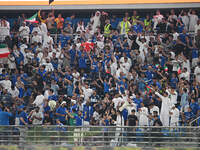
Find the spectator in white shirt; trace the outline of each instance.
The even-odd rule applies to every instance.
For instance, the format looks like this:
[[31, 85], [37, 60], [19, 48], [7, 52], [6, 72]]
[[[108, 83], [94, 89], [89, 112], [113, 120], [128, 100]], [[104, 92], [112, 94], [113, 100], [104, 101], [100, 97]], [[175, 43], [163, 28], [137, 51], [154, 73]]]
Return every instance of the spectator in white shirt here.
[[170, 98], [171, 102], [171, 104], [175, 104], [173, 105], [177, 104], [177, 100], [178, 94], [174, 88], [169, 88], [171, 89], [167, 89], [166, 91], [168, 94]]
[[138, 111], [139, 113], [139, 125], [142, 126], [148, 126], [149, 125], [149, 121], [148, 116], [149, 115], [148, 112], [148, 108], [143, 105], [145, 104], [141, 103], [141, 109], [140, 107]]
[[36, 43], [34, 42], [38, 43], [42, 43], [42, 38], [38, 33], [37, 31], [34, 31], [33, 34], [31, 41], [33, 41], [30, 43]]
[[1, 80], [0, 83], [3, 87], [5, 89], [9, 90], [11, 87], [11, 80], [10, 82], [8, 75], [7, 77], [6, 75], [5, 80]]
[[10, 25], [8, 21], [7, 22], [5, 18], [4, 18], [0, 20], [0, 41], [4, 41], [6, 36], [9, 36], [10, 34]]
[[9, 90], [8, 88], [8, 93], [10, 93], [13, 98], [15, 98], [19, 96], [19, 91], [13, 84]]
[[93, 92], [94, 91], [90, 88], [89, 88], [88, 84], [85, 84], [82, 88], [83, 93], [84, 97], [85, 102], [86, 101], [89, 100], [90, 96], [92, 96]]
[[194, 72], [195, 78], [198, 83], [200, 82], [200, 63], [199, 61], [198, 66], [195, 67]]
[[33, 34], [36, 30], [38, 34], [39, 35], [41, 36], [42, 34], [40, 27], [37, 23], [35, 23], [31, 33]]
[[44, 40], [44, 35], [46, 35], [48, 31], [47, 28], [46, 24], [40, 21], [39, 22], [39, 27], [41, 31], [42, 35], [42, 40]]
[[156, 13], [155, 17], [154, 15], [153, 18], [154, 25], [153, 29], [155, 30], [157, 26], [162, 20], [164, 18], [162, 14], [160, 14], [160, 10], [157, 10]]
[[43, 115], [41, 111], [38, 110], [41, 108], [37, 107], [36, 106], [35, 110], [34, 110], [30, 113], [33, 126], [34, 125], [41, 125], [42, 123], [42, 121]]
[[85, 32], [84, 22], [83, 21], [79, 21], [77, 24], [77, 27], [76, 32], [80, 32], [81, 34], [84, 30]]
[[150, 110], [150, 114], [153, 115], [153, 113], [155, 110], [158, 114], [159, 116], [160, 111], [158, 106], [154, 105], [154, 103], [151, 103], [149, 106]]
[[197, 23], [194, 28], [195, 28], [195, 34], [196, 36], [199, 29], [200, 31], [200, 18], [197, 22]]
[[19, 33], [22, 39], [24, 39], [24, 37], [27, 41], [28, 43], [29, 39], [29, 36], [30, 30], [28, 26], [27, 27], [25, 22], [23, 22], [21, 27], [19, 29]]
[[184, 25], [185, 30], [188, 31], [189, 23], [189, 18], [187, 12], [182, 10], [179, 16], [181, 18]]
[[174, 104], [173, 104], [171, 109], [170, 112], [169, 111], [171, 117], [170, 124], [171, 127], [174, 127], [179, 125], [179, 117], [180, 113], [178, 109], [176, 108]]
[[44, 96], [41, 91], [38, 91], [38, 94], [35, 99], [33, 103], [35, 106], [39, 107], [42, 112], [45, 96], [44, 98]]
[[189, 26], [189, 30], [190, 32], [194, 32], [195, 30], [195, 25], [196, 25], [198, 20], [198, 16], [196, 14], [195, 10], [191, 10], [190, 8], [190, 12], [189, 10], [188, 15], [190, 19]]
[[190, 74], [187, 70], [187, 68], [184, 68], [182, 72], [179, 76], [181, 78], [185, 78], [185, 80], [190, 81]]
[[50, 72], [55, 70], [54, 69], [54, 68], [52, 64], [51, 63], [49, 58], [46, 58], [46, 63], [41, 64], [45, 66], [45, 70]]
[[50, 36], [50, 32], [46, 32], [48, 33], [44, 36], [43, 47], [48, 47], [49, 49], [49, 47], [53, 48], [53, 43], [54, 45], [53, 38]]

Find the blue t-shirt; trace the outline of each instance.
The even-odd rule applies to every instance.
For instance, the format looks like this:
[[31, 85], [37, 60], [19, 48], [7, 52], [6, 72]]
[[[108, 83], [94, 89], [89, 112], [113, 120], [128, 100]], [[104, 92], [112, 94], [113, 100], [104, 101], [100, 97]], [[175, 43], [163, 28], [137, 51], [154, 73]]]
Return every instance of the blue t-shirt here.
[[137, 107], [137, 112], [140, 107], [141, 109], [141, 104], [143, 101], [143, 100], [138, 98], [134, 98], [133, 101], [136, 105]]
[[93, 61], [92, 66], [91, 72], [93, 72], [97, 73], [99, 71], [98, 62]]
[[[64, 115], [66, 115], [66, 108], [64, 107], [59, 107], [56, 111], [56, 113]], [[57, 115], [57, 120], [58, 118], [61, 122], [65, 121], [65, 116], [63, 116]]]
[[176, 78], [171, 78], [170, 82], [170, 86], [174, 88], [176, 88], [177, 82], [178, 84], [178, 79]]
[[83, 117], [81, 116], [76, 116], [78, 115], [74, 116], [74, 117], [76, 120], [76, 126], [82, 126], [82, 121]]
[[76, 54], [76, 50], [72, 49], [69, 51], [70, 56], [71, 60], [70, 58], [71, 62], [71, 64], [74, 64], [74, 62]]
[[[26, 123], [28, 123], [28, 116], [26, 112], [22, 111], [19, 115], [19, 118], [22, 118], [23, 118]], [[25, 125], [21, 120], [21, 119], [20, 120], [20, 125]]]
[[86, 59], [85, 58], [81, 56], [81, 58], [80, 56], [78, 60], [79, 66], [79, 68], [83, 69], [87, 68], [86, 61]]
[[195, 117], [196, 116], [192, 113], [194, 112], [184, 112], [185, 119], [188, 120], [189, 120]]
[[108, 83], [105, 82], [103, 83], [104, 87], [104, 93], [108, 93], [109, 92], [109, 88], [110, 88]]
[[[93, 114], [93, 107], [85, 105], [84, 104], [83, 112], [84, 120], [86, 121], [90, 121], [90, 118]], [[86, 115], [86, 119], [85, 117]]]
[[8, 112], [0, 111], [0, 125], [9, 125], [9, 117], [13, 116], [12, 115], [12, 114]]
[[198, 49], [193, 48], [192, 51], [192, 59], [197, 58], [198, 58]]
[[57, 95], [50, 95], [52, 96], [48, 96], [48, 100], [53, 100], [57, 101], [58, 99]]
[[196, 103], [191, 103], [190, 106], [192, 110], [193, 114], [195, 114], [196, 115], [198, 111], [199, 105], [195, 102]]

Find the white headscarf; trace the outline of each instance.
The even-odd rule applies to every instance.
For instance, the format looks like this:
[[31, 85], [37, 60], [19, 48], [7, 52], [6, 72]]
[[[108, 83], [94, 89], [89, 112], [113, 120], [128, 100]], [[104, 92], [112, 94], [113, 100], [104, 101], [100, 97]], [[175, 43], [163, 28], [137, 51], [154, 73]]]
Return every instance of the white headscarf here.
[[[91, 22], [93, 22], [92, 28], [93, 32], [93, 34], [96, 30], [97, 26], [100, 26], [100, 19], [101, 15], [100, 11], [97, 11], [95, 14], [95, 16], [91, 18]], [[97, 15], [98, 14], [100, 15]]]

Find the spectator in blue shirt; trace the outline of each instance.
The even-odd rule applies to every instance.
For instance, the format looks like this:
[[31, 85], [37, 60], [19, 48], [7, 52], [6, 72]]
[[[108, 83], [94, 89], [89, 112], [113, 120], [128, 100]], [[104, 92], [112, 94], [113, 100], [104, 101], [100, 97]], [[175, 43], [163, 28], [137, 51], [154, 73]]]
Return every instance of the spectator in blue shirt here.
[[192, 108], [188, 107], [188, 112], [186, 112], [182, 113], [182, 120], [184, 124], [185, 125], [189, 125], [190, 122], [194, 119], [195, 119], [195, 116], [192, 111]]
[[9, 125], [9, 118], [13, 115], [9, 112], [11, 111], [6, 107], [1, 111], [0, 112], [0, 125]]
[[83, 109], [84, 123], [85, 125], [89, 125], [90, 120], [92, 115], [93, 115], [93, 108], [94, 107], [90, 106], [90, 102], [88, 100], [84, 106], [83, 105]]
[[199, 107], [198, 103], [194, 100], [196, 99], [191, 99], [191, 101], [190, 105], [189, 105], [192, 110], [192, 112], [194, 115], [198, 115], [197, 114]]
[[27, 125], [28, 123], [28, 114], [26, 112], [26, 107], [22, 106], [20, 108], [19, 121], [20, 119], [20, 125]]
[[180, 104], [181, 108], [181, 111], [185, 111], [183, 112], [188, 111], [186, 110], [189, 105], [188, 98], [188, 93], [186, 88], [184, 88], [182, 93], [181, 96], [181, 100]]
[[64, 101], [63, 101], [60, 106], [56, 109], [56, 115], [58, 120], [64, 125], [68, 124], [67, 123], [66, 119], [66, 115], [67, 111], [66, 113], [67, 109], [64, 107], [66, 106], [66, 102]]

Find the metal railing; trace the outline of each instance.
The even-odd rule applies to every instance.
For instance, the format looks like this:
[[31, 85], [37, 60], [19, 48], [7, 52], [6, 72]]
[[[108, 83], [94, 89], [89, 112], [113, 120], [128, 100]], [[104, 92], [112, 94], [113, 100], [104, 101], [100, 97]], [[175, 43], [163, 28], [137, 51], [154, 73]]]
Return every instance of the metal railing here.
[[198, 122], [195, 124], [198, 124], [199, 119], [200, 121], [200, 116], [198, 116], [188, 124], [190, 125], [191, 127], [193, 123]]
[[103, 147], [107, 146], [111, 147], [120, 146], [147, 147], [147, 148], [158, 147], [169, 147], [184, 148], [188, 147], [192, 148], [196, 148], [200, 147], [200, 127], [128, 127], [100, 126], [83, 126], [79, 127], [69, 126], [51, 126], [42, 125], [38, 126], [0, 126], [0, 145], [17, 145], [23, 148], [32, 145], [46, 145], [46, 144], [54, 146], [62, 145], [69, 146], [88, 146]]

